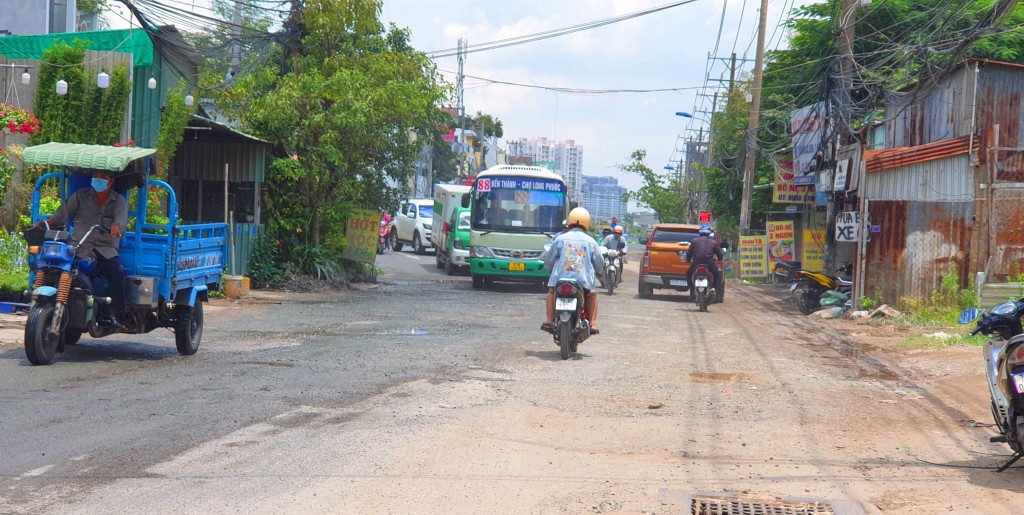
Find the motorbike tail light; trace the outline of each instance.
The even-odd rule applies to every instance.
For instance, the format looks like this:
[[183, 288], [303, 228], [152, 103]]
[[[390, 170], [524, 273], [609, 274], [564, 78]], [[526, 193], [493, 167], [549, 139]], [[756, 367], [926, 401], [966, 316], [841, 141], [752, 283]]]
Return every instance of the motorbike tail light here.
[[574, 294], [574, 290], [573, 286], [569, 284], [564, 283], [559, 285], [557, 290], [558, 294], [563, 295], [570, 295]]
[[795, 277], [798, 278], [802, 277], [802, 271], [798, 270], [796, 270], [793, 272]]
[[1007, 360], [1007, 366], [1015, 366], [1024, 365], [1024, 345], [1020, 345], [1008, 353]]

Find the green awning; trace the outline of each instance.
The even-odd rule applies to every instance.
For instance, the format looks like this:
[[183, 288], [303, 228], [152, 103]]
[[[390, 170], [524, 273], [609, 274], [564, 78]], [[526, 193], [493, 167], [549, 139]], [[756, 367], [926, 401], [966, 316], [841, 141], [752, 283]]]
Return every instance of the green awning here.
[[59, 40], [71, 45], [75, 39], [85, 40], [89, 42], [87, 49], [106, 52], [113, 51], [133, 54], [133, 63], [135, 67], [153, 65], [154, 55], [153, 45], [148, 33], [141, 29], [123, 29], [119, 30], [90, 31], [52, 34], [0, 37], [0, 53], [11, 59], [26, 59], [41, 60], [44, 51]]
[[117, 172], [124, 170], [126, 166], [134, 160], [148, 156], [155, 153], [155, 149], [131, 147], [119, 147], [96, 145], [51, 142], [36, 146], [26, 147], [23, 152], [23, 162], [27, 165], [39, 165], [62, 166]]

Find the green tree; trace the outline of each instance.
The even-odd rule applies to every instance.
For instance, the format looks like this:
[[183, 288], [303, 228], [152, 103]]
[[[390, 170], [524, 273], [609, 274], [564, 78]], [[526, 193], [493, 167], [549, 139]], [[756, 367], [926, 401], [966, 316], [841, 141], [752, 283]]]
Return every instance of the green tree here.
[[388, 178], [401, 183], [409, 177], [423, 141], [433, 141], [448, 115], [438, 107], [450, 92], [430, 60], [410, 46], [408, 31], [394, 27], [385, 28], [379, 20], [382, 2], [375, 0], [306, 0], [302, 5], [303, 54], [291, 57], [292, 72], [279, 75], [269, 66], [238, 82], [236, 110], [248, 130], [270, 140], [296, 157], [274, 162], [270, 179], [281, 192], [274, 200], [276, 212], [289, 215], [279, 223], [306, 233], [311, 244], [340, 247], [343, 242], [343, 222], [352, 207], [380, 208], [397, 204], [397, 193], [388, 186]]
[[680, 184], [677, 178], [661, 175], [656, 173], [644, 163], [646, 156], [646, 151], [641, 149], [633, 152], [631, 156], [632, 163], [618, 166], [620, 170], [639, 175], [643, 181], [643, 185], [636, 191], [627, 192], [624, 196], [625, 201], [633, 200], [645, 204], [656, 212], [660, 221], [669, 223], [685, 221], [686, 199], [680, 196]]

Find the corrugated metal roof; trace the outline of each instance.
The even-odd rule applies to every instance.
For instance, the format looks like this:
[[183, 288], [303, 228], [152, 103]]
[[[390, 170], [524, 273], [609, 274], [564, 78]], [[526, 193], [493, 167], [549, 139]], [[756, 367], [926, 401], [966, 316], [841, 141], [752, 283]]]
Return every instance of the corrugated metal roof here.
[[[970, 142], [969, 135], [957, 138], [949, 139], [911, 147], [899, 147], [880, 150], [865, 150], [864, 156], [867, 172], [877, 172], [885, 170], [968, 153], [968, 146]], [[979, 146], [979, 138], [974, 138], [974, 149], [977, 150]]]
[[115, 172], [120, 172], [130, 163], [135, 160], [156, 153], [155, 149], [132, 147], [120, 147], [53, 142], [25, 148], [23, 154], [23, 162], [28, 165], [70, 166], [79, 168], [105, 170]]
[[965, 202], [974, 200], [974, 178], [967, 153], [954, 156], [920, 162], [888, 169], [881, 173], [869, 173], [864, 180], [864, 197], [872, 201], [879, 200], [936, 202]]

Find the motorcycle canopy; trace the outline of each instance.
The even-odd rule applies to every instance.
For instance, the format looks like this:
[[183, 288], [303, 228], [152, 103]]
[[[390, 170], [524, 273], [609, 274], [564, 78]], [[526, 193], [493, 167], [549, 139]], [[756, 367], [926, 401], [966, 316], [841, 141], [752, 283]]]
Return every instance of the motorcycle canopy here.
[[117, 174], [125, 171], [129, 164], [156, 153], [156, 149], [132, 147], [122, 147], [51, 142], [40, 145], [24, 148], [22, 161], [27, 165], [37, 165], [73, 168], [87, 170], [102, 170]]

